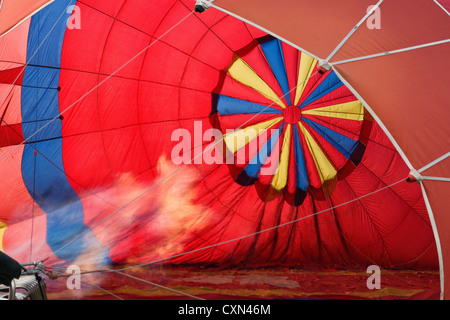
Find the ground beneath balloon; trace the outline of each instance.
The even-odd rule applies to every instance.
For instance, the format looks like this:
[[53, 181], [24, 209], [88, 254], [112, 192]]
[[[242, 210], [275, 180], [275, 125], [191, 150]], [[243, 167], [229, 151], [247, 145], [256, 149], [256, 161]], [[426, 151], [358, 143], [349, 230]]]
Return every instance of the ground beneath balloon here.
[[[128, 270], [127, 274], [146, 281], [146, 283], [115, 273], [98, 273], [81, 275], [81, 289], [67, 289], [67, 278], [61, 278], [57, 280], [47, 280], [48, 298], [52, 300], [112, 300], [116, 299], [135, 300], [163, 300], [190, 299], [175, 291], [210, 300], [294, 299], [335, 299], [339, 300], [382, 299], [405, 299], [412, 300], [439, 299], [440, 280], [438, 271], [381, 270], [381, 288], [370, 290], [367, 286], [367, 280], [372, 275], [363, 270], [337, 270], [333, 269], [315, 270], [304, 270], [283, 268], [271, 269], [232, 269], [210, 268], [176, 267], [161, 267], [148, 270]], [[149, 282], [168, 288], [173, 291], [150, 285]]]

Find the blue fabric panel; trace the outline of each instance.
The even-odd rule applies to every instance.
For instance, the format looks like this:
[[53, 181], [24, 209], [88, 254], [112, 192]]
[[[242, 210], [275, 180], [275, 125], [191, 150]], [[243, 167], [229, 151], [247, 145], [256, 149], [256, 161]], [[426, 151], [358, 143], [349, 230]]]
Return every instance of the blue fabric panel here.
[[248, 176], [254, 178], [258, 178], [261, 169], [267, 161], [272, 151], [275, 147], [284, 126], [283, 123], [271, 136], [265, 145], [260, 149], [258, 153], [250, 162], [247, 166], [245, 170]]
[[306, 191], [309, 185], [308, 173], [307, 173], [305, 161], [302, 148], [300, 142], [298, 130], [296, 125], [293, 126], [294, 132], [294, 145], [296, 169], [296, 186], [300, 189]]
[[[67, 6], [76, 4], [76, 0], [63, 0], [55, 2], [32, 17], [29, 31], [27, 55], [30, 64], [25, 70], [24, 75], [21, 101], [23, 127], [24, 137], [29, 143], [25, 146], [22, 163], [22, 174], [24, 182], [36, 202], [47, 215], [47, 243], [59, 258], [69, 261], [74, 261], [87, 247], [87, 236], [91, 242], [96, 240], [92, 232], [84, 223], [84, 214], [80, 199], [71, 186], [64, 171], [62, 148], [62, 123], [60, 119], [52, 121], [39, 121], [46, 119], [52, 119], [58, 116], [60, 112], [59, 107], [58, 90], [61, 59], [61, 52], [68, 19], [70, 15], [67, 11]], [[62, 250], [58, 251], [66, 244], [82, 233], [86, 233], [85, 237], [76, 240]], [[35, 148], [39, 151], [35, 154]]]
[[332, 145], [342, 154], [348, 159], [356, 147], [358, 142], [335, 131], [306, 118], [302, 119], [312, 128], [324, 138]]
[[289, 86], [286, 69], [282, 47], [281, 41], [277, 39], [274, 39], [269, 41], [260, 43], [260, 45], [269, 64], [285, 96], [288, 105], [291, 105], [291, 100], [289, 92]]
[[251, 114], [282, 114], [283, 111], [263, 105], [248, 101], [230, 97], [223, 95], [218, 95], [217, 110], [220, 115], [228, 115]]

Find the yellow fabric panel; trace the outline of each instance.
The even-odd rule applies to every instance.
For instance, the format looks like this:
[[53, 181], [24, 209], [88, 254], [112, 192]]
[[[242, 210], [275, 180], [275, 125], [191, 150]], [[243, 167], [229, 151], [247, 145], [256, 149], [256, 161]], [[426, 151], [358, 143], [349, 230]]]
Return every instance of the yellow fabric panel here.
[[241, 83], [255, 90], [281, 107], [284, 108], [286, 107], [276, 94], [258, 75], [243, 59], [237, 58], [233, 64], [229, 67], [228, 72], [232, 78]]
[[301, 52], [300, 63], [298, 77], [296, 93], [295, 98], [295, 105], [298, 105], [300, 99], [306, 85], [308, 81], [306, 81], [311, 75], [317, 61], [315, 59], [308, 55], [303, 52]]
[[364, 110], [363, 106], [361, 102], [356, 100], [355, 101], [339, 104], [302, 111], [302, 114], [310, 115], [314, 115], [328, 117], [351, 120], [360, 121], [364, 120]]
[[337, 173], [336, 169], [334, 167], [330, 162], [320, 147], [312, 136], [304, 126], [299, 122], [300, 127], [303, 134], [308, 145], [308, 147], [315, 162], [316, 167], [319, 173], [322, 183], [327, 180], [331, 180], [335, 178]]
[[3, 246], [3, 239], [7, 226], [6, 224], [0, 221], [0, 251], [4, 251]]
[[235, 153], [266, 130], [279, 122], [284, 118], [279, 117], [274, 119], [259, 123], [255, 125], [250, 126], [243, 129], [237, 130], [231, 133], [224, 135], [225, 143], [230, 152]]
[[281, 149], [281, 153], [278, 167], [274, 176], [272, 180], [272, 184], [273, 188], [277, 190], [282, 190], [286, 186], [288, 177], [289, 158], [290, 154], [291, 129], [291, 124], [287, 124], [287, 125]]

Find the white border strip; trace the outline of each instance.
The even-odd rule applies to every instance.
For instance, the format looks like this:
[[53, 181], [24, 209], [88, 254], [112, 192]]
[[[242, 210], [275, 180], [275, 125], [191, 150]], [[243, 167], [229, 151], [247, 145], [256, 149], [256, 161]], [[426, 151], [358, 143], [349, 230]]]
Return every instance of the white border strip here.
[[440, 162], [449, 157], [450, 157], [450, 151], [442, 156], [431, 162], [427, 165], [418, 170], [416, 170], [420, 173], [426, 170]]
[[444, 267], [442, 251], [439, 235], [431, 206], [428, 199], [427, 194], [423, 185], [423, 183], [420, 183], [421, 188], [426, 207], [428, 212], [430, 221], [435, 238], [439, 264], [440, 282], [440, 289], [441, 287], [440, 298], [442, 300], [444, 300], [444, 286], [445, 280], [444, 271]]
[[422, 180], [426, 180], [439, 181], [450, 182], [450, 178], [441, 177], [427, 176], [421, 176]]
[[[4, 33], [0, 35], [0, 37], [2, 37], [10, 32], [16, 28], [21, 24], [34, 15], [49, 5], [55, 1], [56, 0], [52, 0], [48, 2], [41, 7], [36, 10], [12, 27]], [[2, 4], [3, 4], [3, 0], [2, 0]]]
[[[436, 243], [439, 264], [440, 282], [440, 286], [441, 290], [440, 295], [440, 299], [443, 300], [444, 298], [444, 276], [443, 257], [441, 245], [439, 236], [431, 206], [428, 200], [427, 195], [424, 188], [422, 183], [420, 183], [422, 190], [422, 192], [426, 206], [432, 228]], [[356, 91], [342, 76], [338, 71], [333, 68], [334, 72], [349, 89], [360, 101], [365, 107], [377, 122], [393, 144], [409, 168], [413, 171], [413, 168], [409, 160], [404, 153], [394, 138], [384, 125], [379, 118], [373, 111], [367, 103]], [[435, 164], [436, 160], [432, 162]], [[429, 164], [430, 167], [433, 164]]]
[[381, 53], [364, 56], [350, 59], [346, 60], [343, 60], [331, 63], [333, 65], [338, 65], [357, 61], [369, 59], [399, 53], [427, 47], [443, 44], [448, 43], [450, 43], [450, 39], [444, 39], [446, 40], [442, 40], [434, 42], [424, 44], [410, 47], [394, 50]]

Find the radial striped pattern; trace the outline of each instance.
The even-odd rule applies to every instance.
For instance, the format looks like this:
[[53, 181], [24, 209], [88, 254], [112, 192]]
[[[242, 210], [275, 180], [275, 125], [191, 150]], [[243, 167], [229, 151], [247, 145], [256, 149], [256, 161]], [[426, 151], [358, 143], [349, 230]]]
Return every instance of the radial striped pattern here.
[[243, 170], [237, 178], [238, 183], [249, 185], [257, 181], [278, 191], [285, 190], [289, 193], [297, 195], [297, 202], [302, 203], [309, 188], [321, 189], [326, 196], [332, 192], [333, 181], [337, 178], [339, 171], [351, 160], [355, 165], [360, 160], [364, 149], [360, 141], [360, 136], [364, 120], [364, 107], [333, 72], [319, 73], [317, 67], [317, 60], [267, 35], [236, 54], [231, 64], [226, 71], [226, 76], [217, 99], [217, 109], [227, 147], [235, 156], [235, 164]]

